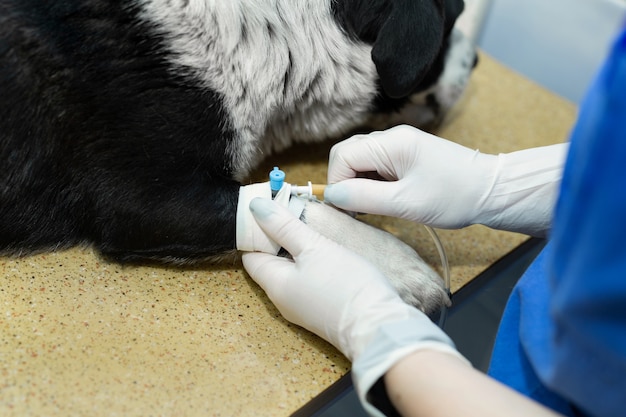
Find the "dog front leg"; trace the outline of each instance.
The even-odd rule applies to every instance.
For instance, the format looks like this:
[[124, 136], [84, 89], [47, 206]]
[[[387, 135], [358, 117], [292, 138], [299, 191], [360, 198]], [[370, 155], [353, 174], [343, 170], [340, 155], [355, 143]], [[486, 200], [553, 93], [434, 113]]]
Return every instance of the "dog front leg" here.
[[390, 281], [404, 301], [415, 306], [428, 314], [436, 312], [445, 305], [449, 305], [450, 301], [440, 276], [409, 246], [388, 232], [375, 228], [355, 219], [344, 213], [318, 201], [307, 201], [302, 216], [302, 220], [318, 232], [366, 258], [380, 269]]

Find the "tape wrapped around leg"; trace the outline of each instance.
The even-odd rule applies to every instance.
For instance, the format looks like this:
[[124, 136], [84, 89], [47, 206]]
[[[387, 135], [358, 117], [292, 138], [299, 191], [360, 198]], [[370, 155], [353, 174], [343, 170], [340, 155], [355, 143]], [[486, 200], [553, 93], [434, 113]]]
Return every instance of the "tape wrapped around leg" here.
[[[258, 197], [271, 199], [272, 195], [269, 181], [240, 187], [236, 221], [236, 241], [237, 249], [243, 251], [258, 251], [273, 254], [277, 254], [281, 246], [269, 238], [258, 225], [249, 209], [249, 205], [252, 199]], [[304, 200], [296, 198], [291, 198], [291, 184], [285, 183], [274, 198], [274, 201], [283, 206], [288, 208], [295, 216], [299, 218], [304, 208]]]

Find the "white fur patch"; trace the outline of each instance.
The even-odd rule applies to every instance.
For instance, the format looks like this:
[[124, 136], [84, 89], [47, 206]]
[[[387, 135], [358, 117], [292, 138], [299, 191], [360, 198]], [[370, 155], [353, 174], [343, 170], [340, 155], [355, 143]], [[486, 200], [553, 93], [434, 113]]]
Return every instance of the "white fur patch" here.
[[371, 46], [352, 41], [344, 34], [331, 15], [331, 0], [138, 0], [142, 6], [144, 19], [157, 25], [166, 38], [173, 55], [174, 63], [187, 69], [207, 87], [224, 96], [230, 125], [239, 135], [230, 152], [237, 169], [236, 178], [241, 180], [263, 156], [290, 146], [293, 140], [312, 141], [338, 135], [364, 122], [376, 92], [376, 70], [371, 58]]

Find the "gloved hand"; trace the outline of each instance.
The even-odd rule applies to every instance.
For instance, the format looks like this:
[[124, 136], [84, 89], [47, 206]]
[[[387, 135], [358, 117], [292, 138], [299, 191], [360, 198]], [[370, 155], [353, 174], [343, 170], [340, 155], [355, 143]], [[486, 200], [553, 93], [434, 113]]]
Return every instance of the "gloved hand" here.
[[366, 394], [375, 382], [396, 362], [413, 351], [425, 348], [443, 351], [458, 355], [450, 339], [419, 310], [403, 302], [382, 273], [366, 260], [309, 228], [285, 209], [269, 199], [255, 198], [250, 202], [250, 209], [259, 225], [267, 235], [290, 253], [293, 259], [257, 252], [243, 253], [243, 264], [250, 275], [266, 292], [268, 296], [286, 319], [315, 333], [331, 343], [354, 363], [355, 384], [360, 397], [373, 415], [378, 411], [366, 402]]
[[483, 224], [493, 228], [543, 236], [549, 229], [568, 144], [563, 144], [525, 150], [508, 154], [490, 155], [479, 152], [408, 126], [398, 126], [385, 131], [355, 136], [334, 146], [330, 154], [327, 186], [324, 197], [325, 201], [346, 210], [399, 217], [440, 228], [460, 228], [473, 224]]

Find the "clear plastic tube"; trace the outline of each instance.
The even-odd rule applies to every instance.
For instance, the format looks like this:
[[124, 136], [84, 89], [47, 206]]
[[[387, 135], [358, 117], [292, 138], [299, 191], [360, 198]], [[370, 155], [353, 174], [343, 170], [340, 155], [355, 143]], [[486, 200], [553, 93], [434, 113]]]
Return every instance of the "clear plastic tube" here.
[[[451, 296], [450, 283], [450, 271], [449, 266], [448, 259], [446, 254], [442, 243], [434, 229], [427, 225], [423, 225], [431, 237], [437, 249], [440, 259], [442, 266], [442, 276], [444, 283], [444, 287], [447, 292], [449, 296]], [[447, 307], [443, 306], [440, 312], [440, 316], [437, 323], [440, 328], [443, 328], [445, 321], [447, 317]]]

